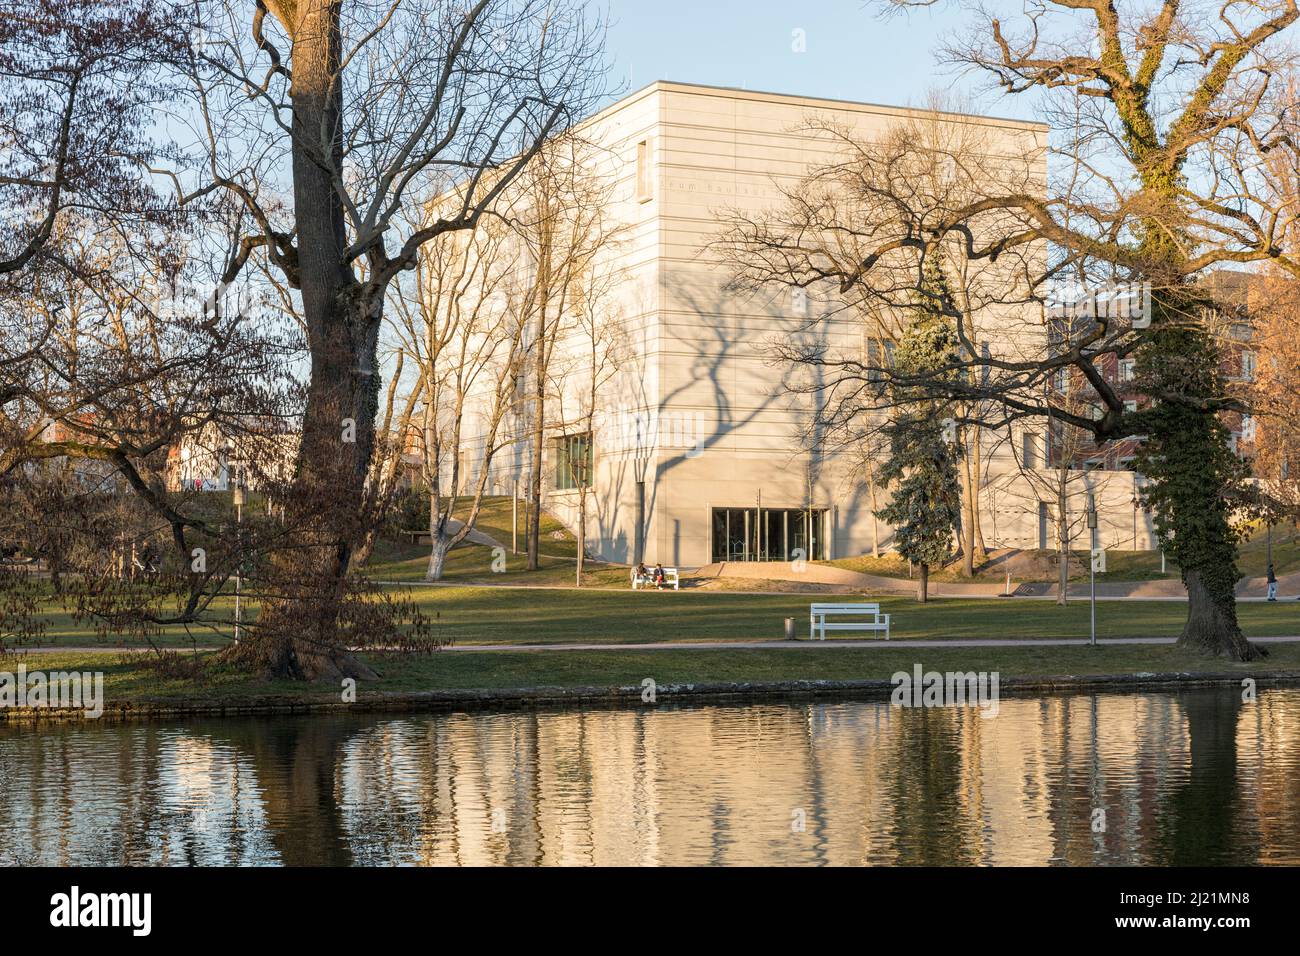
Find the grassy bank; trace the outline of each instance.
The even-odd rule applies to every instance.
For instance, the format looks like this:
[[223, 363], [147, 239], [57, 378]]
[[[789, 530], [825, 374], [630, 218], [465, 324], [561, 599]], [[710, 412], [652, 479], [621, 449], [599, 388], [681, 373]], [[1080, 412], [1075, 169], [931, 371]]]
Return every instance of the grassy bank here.
[[[1267, 660], [1252, 664], [1235, 664], [1192, 657], [1172, 646], [1053, 647], [1015, 648], [694, 650], [528, 653], [444, 652], [418, 657], [367, 656], [381, 680], [360, 684], [358, 695], [428, 691], [639, 686], [648, 677], [660, 685], [810, 681], [887, 680], [897, 671], [909, 671], [919, 662], [927, 671], [996, 671], [1004, 678], [1193, 672], [1223, 674], [1300, 673], [1300, 645], [1274, 645]], [[214, 665], [202, 680], [161, 676], [138, 656], [59, 654], [32, 655], [24, 660], [29, 669], [104, 672], [106, 702], [170, 699], [208, 700], [282, 695], [286, 698], [339, 699], [337, 686], [260, 681]], [[10, 658], [0, 668], [12, 669], [18, 663]]]
[[[731, 640], [749, 641], [781, 638], [784, 618], [794, 617], [798, 635], [806, 636], [810, 600], [834, 600], [835, 596], [670, 592], [619, 592], [468, 588], [429, 588], [417, 592], [417, 601], [428, 613], [438, 615], [448, 636], [460, 643], [552, 643], [556, 642], [627, 643], [670, 641]], [[1061, 607], [1050, 601], [1006, 599], [953, 599], [920, 604], [906, 597], [880, 598], [881, 607], [893, 616], [893, 636], [897, 639], [1067, 638], [1089, 636], [1089, 605], [1083, 600]], [[1186, 617], [1186, 604], [1166, 601], [1129, 601], [1098, 604], [1097, 621], [1099, 637], [1176, 636]], [[1240, 604], [1239, 619], [1250, 637], [1300, 634], [1300, 603]], [[862, 593], [845, 593], [842, 600], [863, 600]]]
[[[812, 600], [835, 600], [838, 596], [779, 593], [755, 594], [728, 592], [654, 592], [494, 587], [413, 587], [414, 600], [436, 623], [444, 637], [460, 644], [536, 644], [559, 643], [627, 644], [663, 642], [779, 640], [785, 617], [794, 618], [798, 636], [806, 636], [809, 605]], [[894, 639], [1080, 638], [1089, 636], [1089, 604], [1081, 598], [1062, 608], [1051, 601], [1024, 599], [943, 599], [922, 605], [907, 597], [884, 597], [879, 602], [892, 617]], [[1174, 636], [1181, 630], [1187, 605], [1169, 601], [1099, 602], [1096, 623], [1101, 638]], [[1300, 601], [1272, 603], [1250, 602], [1238, 605], [1239, 618], [1247, 636], [1300, 635]], [[46, 622], [46, 637], [41, 643], [54, 646], [90, 646], [98, 643], [92, 629], [75, 623], [64, 611], [52, 608]], [[175, 627], [158, 639], [166, 646], [220, 646], [225, 641], [199, 629], [191, 635]], [[839, 600], [863, 600], [862, 593], [844, 593]]]

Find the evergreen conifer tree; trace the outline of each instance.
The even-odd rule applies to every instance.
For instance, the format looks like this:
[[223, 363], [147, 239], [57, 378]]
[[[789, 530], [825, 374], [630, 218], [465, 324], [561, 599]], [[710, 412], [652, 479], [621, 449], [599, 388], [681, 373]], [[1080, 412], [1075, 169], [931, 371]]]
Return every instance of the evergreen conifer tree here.
[[928, 256], [925, 261], [908, 326], [897, 345], [894, 356], [891, 420], [883, 428], [889, 444], [890, 457], [879, 470], [881, 484], [893, 491], [891, 502], [875, 514], [895, 527], [895, 548], [906, 558], [919, 566], [918, 601], [927, 601], [929, 568], [943, 565], [952, 555], [952, 541], [960, 519], [959, 446], [945, 434], [946, 406], [913, 383], [954, 367], [960, 360], [960, 345], [953, 322], [945, 313], [945, 304], [951, 303], [951, 293], [938, 256]]

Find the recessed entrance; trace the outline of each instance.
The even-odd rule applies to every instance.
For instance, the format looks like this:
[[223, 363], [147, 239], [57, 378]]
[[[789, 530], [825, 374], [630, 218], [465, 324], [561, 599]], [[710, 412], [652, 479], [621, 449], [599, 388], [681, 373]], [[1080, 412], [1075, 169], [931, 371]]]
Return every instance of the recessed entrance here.
[[711, 549], [713, 561], [788, 561], [800, 559], [825, 560], [825, 509], [713, 508], [711, 523]]

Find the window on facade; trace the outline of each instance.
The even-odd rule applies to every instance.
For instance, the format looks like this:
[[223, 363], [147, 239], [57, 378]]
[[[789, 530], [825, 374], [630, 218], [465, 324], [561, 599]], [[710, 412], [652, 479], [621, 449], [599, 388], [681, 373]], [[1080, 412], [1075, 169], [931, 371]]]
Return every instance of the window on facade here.
[[1034, 434], [1026, 431], [1022, 435], [1022, 463], [1024, 467], [1029, 468], [1037, 467], [1036, 442]]
[[883, 370], [892, 368], [894, 364], [895, 343], [891, 340], [875, 337], [867, 337], [865, 345], [865, 363], [867, 367], [867, 376], [870, 381], [879, 382], [884, 380]]
[[1241, 421], [1240, 432], [1242, 440], [1252, 443], [1255, 439], [1255, 433], [1256, 429], [1252, 415], [1243, 415]]
[[1057, 392], [1064, 394], [1069, 391], [1070, 375], [1070, 370], [1067, 368], [1060, 368], [1054, 374], [1054, 387]]
[[791, 290], [791, 299], [790, 306], [792, 314], [797, 317], [807, 317], [809, 313], [809, 297], [806, 289], [800, 287]]
[[464, 494], [466, 489], [471, 485], [471, 460], [468, 452], [462, 452], [458, 459], [457, 471], [458, 485], [457, 494]]
[[1241, 378], [1246, 381], [1253, 381], [1255, 377], [1256, 367], [1256, 352], [1246, 350], [1241, 352]]
[[1121, 359], [1118, 364], [1118, 380], [1121, 382], [1132, 382], [1135, 376], [1135, 360], [1131, 359]]
[[652, 158], [650, 140], [643, 140], [637, 144], [636, 165], [636, 186], [638, 202], [646, 202], [653, 198]]
[[581, 487], [591, 487], [593, 458], [590, 432], [560, 437], [556, 442], [556, 461], [555, 484], [556, 490], [572, 490]]
[[[1138, 410], [1138, 404], [1136, 400], [1126, 400], [1124, 403], [1124, 409], [1125, 413], [1136, 413]], [[1135, 434], [1130, 434], [1125, 436], [1127, 440], [1140, 440], [1143, 436]]]

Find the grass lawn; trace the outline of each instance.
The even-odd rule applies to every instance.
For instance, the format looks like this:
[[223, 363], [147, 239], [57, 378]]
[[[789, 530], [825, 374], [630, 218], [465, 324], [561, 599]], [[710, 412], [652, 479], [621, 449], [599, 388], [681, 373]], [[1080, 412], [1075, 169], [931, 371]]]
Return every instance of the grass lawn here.
[[[509, 496], [484, 497], [475, 529], [492, 537], [508, 549], [512, 545], [512, 500]], [[542, 556], [575, 559], [577, 554], [576, 537], [561, 523], [543, 510], [540, 519], [540, 532], [539, 551]], [[521, 500], [518, 505], [519, 547], [521, 551], [526, 550], [525, 527], [525, 502]], [[462, 518], [467, 515], [472, 502], [468, 499], [458, 499], [455, 515]]]
[[1300, 645], [1274, 645], [1263, 664], [1229, 664], [1190, 656], [1172, 646], [1126, 646], [1114, 647], [899, 649], [880, 648], [660, 651], [624, 652], [564, 652], [525, 654], [453, 652], [402, 661], [379, 661], [374, 665], [384, 677], [385, 689], [502, 688], [525, 686], [624, 686], [652, 676], [658, 684], [798, 680], [887, 679], [898, 670], [910, 670], [919, 660], [928, 670], [996, 670], [1007, 676], [1186, 671], [1196, 670], [1220, 672], [1300, 669]]
[[[50, 602], [43, 616], [44, 636], [30, 643], [42, 646], [46, 645], [127, 647], [144, 646], [136, 639], [110, 635], [101, 640], [92, 621], [78, 620], [57, 602]], [[232, 635], [224, 628], [215, 633], [211, 628], [194, 626], [188, 634], [184, 628], [168, 627], [156, 639], [157, 643], [166, 647], [223, 646]], [[234, 597], [218, 597], [212, 604], [214, 616], [233, 618]], [[245, 615], [253, 613], [245, 602]]]
[[[1159, 552], [1143, 551], [1107, 551], [1107, 572], [1097, 580], [1133, 581], [1166, 578], [1178, 579], [1179, 567], [1171, 560], [1166, 560], [1163, 574]], [[1255, 523], [1239, 546], [1238, 570], [1246, 577], [1263, 577], [1267, 570], [1269, 549], [1267, 532], [1262, 524]], [[1275, 571], [1279, 575], [1300, 571], [1300, 531], [1289, 525], [1277, 525], [1272, 530], [1272, 555]], [[1076, 553], [1076, 559], [1085, 569], [1084, 573], [1075, 576], [1074, 580], [1087, 580], [1086, 566], [1087, 552]]]
[[[1237, 664], [1192, 657], [1171, 646], [1129, 646], [1122, 647], [895, 649], [814, 649], [518, 653], [443, 652], [417, 657], [369, 656], [381, 679], [359, 685], [359, 692], [519, 688], [523, 687], [634, 686], [649, 676], [659, 684], [812, 680], [886, 679], [919, 663], [928, 671], [998, 671], [1002, 677], [1201, 671], [1220, 673], [1300, 672], [1300, 645], [1273, 646], [1265, 662]], [[336, 687], [255, 680], [215, 667], [204, 681], [163, 677], [143, 664], [139, 656], [78, 656], [74, 654], [51, 654], [27, 659], [28, 667], [51, 671], [65, 670], [102, 671], [105, 675], [105, 698], [110, 702], [152, 697], [205, 698], [277, 694], [336, 696]]]
[[[452, 651], [423, 656], [367, 655], [383, 679], [362, 685], [361, 692], [571, 686], [625, 686], [652, 676], [659, 684], [885, 678], [918, 662], [935, 670], [996, 670], [1007, 676], [1176, 671], [1255, 672], [1300, 669], [1300, 645], [1271, 645], [1269, 659], [1249, 666], [1191, 657], [1173, 646], [953, 648], [895, 648], [881, 643], [871, 648], [566, 651], [519, 653]], [[492, 547], [465, 545], [448, 556], [446, 586], [410, 588], [416, 602], [458, 645], [583, 643], [628, 646], [650, 642], [755, 641], [781, 639], [785, 617], [794, 618], [798, 635], [805, 636], [810, 602], [877, 598], [863, 593], [820, 594], [689, 589], [678, 592], [630, 592], [625, 568], [593, 565], [581, 591], [573, 589], [575, 542], [556, 522], [544, 515], [541, 571], [526, 572], [524, 555], [505, 554], [505, 571], [494, 572]], [[1019, 599], [937, 600], [923, 606], [904, 596], [878, 598], [893, 620], [894, 639], [1084, 638], [1088, 635], [1089, 603], [1079, 598], [1063, 609], [1051, 601]], [[67, 653], [32, 656], [29, 667], [105, 671], [108, 699], [319, 693], [333, 695], [336, 689], [259, 681], [222, 667], [211, 667], [203, 681], [162, 676], [137, 655]], [[1099, 602], [1098, 633], [1101, 638], [1175, 636], [1187, 615], [1185, 603], [1162, 601]], [[428, 547], [384, 541], [366, 571], [374, 579], [412, 583], [423, 579]], [[1238, 605], [1239, 620], [1248, 636], [1300, 635], [1300, 602], [1251, 603]], [[99, 645], [94, 629], [53, 606], [46, 619], [46, 644], [74, 647]], [[1160, 577], [1158, 553], [1108, 552], [1111, 580]], [[508, 546], [510, 539], [510, 498], [489, 499], [477, 527]], [[1287, 528], [1274, 530], [1273, 553], [1279, 574], [1300, 567], [1300, 535]], [[220, 647], [226, 642], [209, 631], [173, 629], [157, 640], [167, 647]], [[1264, 573], [1264, 534], [1259, 532], [1243, 545], [1240, 566], [1247, 575]], [[831, 563], [906, 577], [905, 562], [867, 557]], [[234, 598], [223, 600], [219, 610], [228, 615]], [[960, 579], [948, 568], [937, 579]]]
[[[447, 633], [459, 643], [539, 643], [558, 642], [627, 643], [673, 641], [780, 639], [785, 617], [794, 617], [799, 636], [805, 636], [810, 601], [837, 600], [835, 595], [751, 594], [728, 592], [631, 592], [466, 588], [429, 588], [416, 591], [416, 600], [429, 614], [437, 614]], [[883, 609], [893, 615], [893, 637], [935, 639], [976, 638], [1087, 637], [1089, 624], [1088, 601], [1079, 599], [1062, 608], [1050, 601], [1007, 599], [936, 600], [923, 605], [904, 597], [880, 597]], [[1099, 637], [1176, 636], [1185, 620], [1186, 604], [1166, 601], [1098, 602], [1097, 619]], [[1239, 604], [1239, 618], [1248, 636], [1300, 634], [1300, 602], [1269, 604], [1254, 602]], [[862, 601], [861, 593], [846, 593], [837, 599]]]
[[[539, 553], [543, 567], [567, 565], [571, 571], [577, 554], [576, 537], [561, 523], [543, 510], [539, 523], [540, 531]], [[395, 545], [391, 540], [379, 543], [367, 569], [373, 577], [404, 580], [408, 577], [393, 578], [387, 571], [402, 574], [409, 572], [408, 560], [422, 557], [424, 561], [419, 562], [417, 579], [422, 578], [428, 555], [428, 546]], [[512, 546], [512, 500], [507, 495], [483, 498], [475, 530], [491, 537], [509, 552]], [[476, 559], [466, 561], [463, 554], [456, 570], [484, 574], [490, 573], [491, 549], [483, 546], [481, 553], [487, 557], [477, 569], [471, 567]], [[521, 500], [518, 505], [518, 543], [521, 565], [526, 547], [525, 503]], [[473, 500], [466, 498], [458, 498], [452, 516], [462, 520], [468, 517]]]
[[[781, 639], [785, 617], [794, 617], [798, 634], [805, 637], [810, 601], [838, 599], [836, 595], [752, 594], [722, 591], [653, 591], [464, 587], [413, 587], [415, 602], [438, 623], [444, 636], [458, 643], [529, 644], [564, 643], [627, 644], [670, 641], [748, 641]], [[1009, 599], [936, 600], [924, 605], [903, 597], [883, 597], [880, 602], [893, 617], [893, 638], [956, 639], [1087, 637], [1089, 609], [1087, 600], [1075, 600], [1064, 609], [1047, 600]], [[1098, 602], [1098, 633], [1101, 638], [1173, 636], [1180, 632], [1187, 605], [1168, 601]], [[1247, 636], [1300, 634], [1300, 602], [1240, 603], [1238, 614]], [[44, 645], [88, 646], [96, 643], [91, 629], [76, 624], [63, 612], [51, 612]], [[190, 638], [177, 628], [159, 641], [169, 646], [189, 646]], [[201, 646], [224, 643], [203, 631], [194, 632]], [[845, 593], [838, 600], [863, 600], [861, 593]]]
[[[550, 556], [544, 552], [539, 556], [539, 570], [528, 572], [526, 553], [512, 554], [508, 549], [500, 558], [504, 560], [503, 571], [492, 570], [498, 559], [493, 548], [484, 545], [464, 544], [449, 552], [444, 569], [443, 582], [466, 584], [494, 584], [513, 583], [570, 587], [576, 584], [576, 559]], [[379, 581], [424, 582], [429, 556], [429, 546], [385, 540], [379, 543], [364, 572], [371, 578]], [[628, 588], [628, 568], [588, 562], [584, 572], [583, 587]]]

